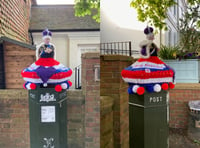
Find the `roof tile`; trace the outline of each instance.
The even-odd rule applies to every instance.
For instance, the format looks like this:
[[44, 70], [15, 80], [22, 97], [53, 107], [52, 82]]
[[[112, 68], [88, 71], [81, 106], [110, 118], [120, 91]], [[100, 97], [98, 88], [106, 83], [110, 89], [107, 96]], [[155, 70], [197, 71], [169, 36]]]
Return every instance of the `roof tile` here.
[[93, 29], [99, 29], [101, 25], [91, 18], [91, 16], [81, 17], [76, 17], [74, 14], [74, 5], [38, 5], [36, 6], [32, 6], [31, 13], [30, 30], [34, 31], [35, 30], [42, 30], [46, 28], [50, 29], [51, 30], [77, 30], [84, 29], [88, 30]]

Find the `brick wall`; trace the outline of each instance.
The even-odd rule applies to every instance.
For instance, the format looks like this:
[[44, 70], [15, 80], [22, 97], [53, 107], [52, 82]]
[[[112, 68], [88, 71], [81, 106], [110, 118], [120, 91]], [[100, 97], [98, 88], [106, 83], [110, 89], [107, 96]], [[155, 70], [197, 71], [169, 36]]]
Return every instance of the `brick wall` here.
[[28, 148], [29, 146], [29, 119], [28, 106], [27, 91], [23, 90], [0, 90], [0, 140], [0, 147], [5, 148], [14, 148], [12, 147], [21, 148]]
[[100, 62], [99, 57], [99, 53], [86, 53], [82, 55], [82, 87], [83, 93], [85, 97], [85, 148], [99, 148], [100, 146], [100, 107], [99, 82], [94, 80], [95, 75], [95, 65], [99, 65]]
[[[28, 91], [21, 89], [5, 89], [0, 91], [0, 144], [0, 148], [28, 148], [30, 147], [29, 140], [30, 136], [29, 135], [29, 126], [28, 95]], [[68, 98], [68, 107], [67, 105], [68, 113], [68, 147], [71, 148], [84, 148], [83, 144], [84, 128], [84, 108], [83, 104], [85, 98], [81, 96], [82, 92], [80, 90], [80, 92], [73, 90], [69, 90], [67, 94]], [[81, 95], [76, 96], [78, 95], [76, 94], [81, 94]]]
[[29, 66], [35, 61], [35, 52], [34, 47], [24, 43], [12, 40], [6, 38], [3, 42], [4, 58], [5, 82], [6, 88], [23, 88], [23, 84], [24, 82], [21, 76], [21, 71], [25, 68]]
[[128, 103], [128, 96], [127, 89], [128, 85], [122, 80], [121, 75], [121, 73], [122, 69], [133, 63], [133, 58], [125, 56], [115, 55], [103, 55], [105, 56], [100, 56], [100, 63], [101, 67], [100, 68], [101, 70], [100, 75], [101, 79], [100, 88], [100, 95], [103, 96], [109, 96], [113, 98], [114, 99], [113, 112], [113, 126], [114, 144], [114, 148], [128, 148], [129, 146], [129, 132]]
[[112, 97], [108, 96], [101, 96], [100, 99], [100, 147], [103, 148], [114, 148], [114, 139], [113, 130], [114, 132], [113, 123], [113, 107], [114, 101]]
[[170, 127], [173, 128], [187, 128], [188, 126], [188, 115], [189, 117], [188, 108], [188, 102], [192, 100], [200, 100], [200, 84], [184, 84], [178, 83], [180, 84], [176, 84], [175, 89], [171, 90], [170, 91]]
[[29, 26], [29, 21], [31, 4], [31, 0], [1, 0], [0, 3], [0, 37], [3, 36], [4, 36], [20, 41], [25, 42], [29, 42], [29, 36], [28, 32]]

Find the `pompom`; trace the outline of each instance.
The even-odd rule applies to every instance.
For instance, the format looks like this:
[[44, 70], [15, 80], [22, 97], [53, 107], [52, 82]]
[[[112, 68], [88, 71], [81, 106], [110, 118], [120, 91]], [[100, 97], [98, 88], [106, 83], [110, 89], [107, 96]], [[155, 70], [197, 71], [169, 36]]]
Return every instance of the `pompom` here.
[[68, 81], [69, 86], [71, 87], [72, 86], [72, 82], [70, 81]]
[[151, 85], [150, 85], [146, 87], [147, 91], [150, 93], [154, 92], [154, 87]]
[[155, 92], [160, 92], [161, 90], [161, 86], [159, 84], [155, 84], [153, 88]]
[[143, 95], [145, 91], [144, 87], [139, 87], [137, 90], [137, 94], [139, 95]]
[[171, 81], [169, 84], [169, 88], [172, 89], [175, 87], [175, 83], [174, 85]]
[[139, 85], [135, 85], [132, 87], [132, 91], [135, 93], [136, 93], [138, 88], [139, 88]]
[[30, 85], [30, 89], [34, 90], [35, 88], [36, 90], [36, 84], [32, 83]]
[[68, 84], [66, 83], [62, 83], [61, 85], [62, 89], [67, 89], [68, 88]]
[[28, 89], [26, 87], [26, 83], [24, 83], [23, 86], [24, 89]]
[[29, 90], [31, 89], [30, 86], [31, 83], [27, 83], [25, 87]]
[[47, 87], [47, 83], [44, 83], [43, 86], [46, 87]]
[[163, 83], [162, 86], [161, 86], [163, 90], [167, 90], [169, 86], [168, 85], [167, 83]]
[[57, 92], [61, 92], [62, 90], [62, 89], [61, 85], [56, 85], [55, 88], [56, 93]]
[[129, 86], [128, 91], [129, 94], [133, 94], [132, 87], [133, 86]]

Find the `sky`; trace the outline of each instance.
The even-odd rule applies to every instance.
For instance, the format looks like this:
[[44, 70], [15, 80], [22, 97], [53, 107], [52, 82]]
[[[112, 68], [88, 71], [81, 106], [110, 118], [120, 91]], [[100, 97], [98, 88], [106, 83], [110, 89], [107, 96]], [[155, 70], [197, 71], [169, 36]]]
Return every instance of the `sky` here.
[[130, 4], [132, 0], [101, 0], [101, 12], [103, 11], [104, 14], [114, 23], [120, 27], [123, 28], [131, 29], [142, 30], [146, 27], [147, 24], [143, 23], [138, 21], [137, 16], [136, 10], [135, 9], [130, 7]]
[[37, 4], [40, 5], [49, 5], [60, 4], [58, 5], [63, 4], [74, 4], [74, 0], [37, 0]]

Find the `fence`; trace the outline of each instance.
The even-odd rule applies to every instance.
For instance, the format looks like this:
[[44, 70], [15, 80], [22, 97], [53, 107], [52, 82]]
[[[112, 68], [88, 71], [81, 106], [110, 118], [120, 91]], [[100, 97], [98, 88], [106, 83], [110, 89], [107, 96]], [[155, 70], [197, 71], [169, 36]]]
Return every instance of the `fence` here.
[[100, 45], [100, 51], [101, 55], [123, 55], [132, 56], [134, 54], [138, 54], [138, 51], [134, 50], [132, 50], [131, 43], [131, 41], [126, 41], [124, 42], [118, 42], [102, 43]]

